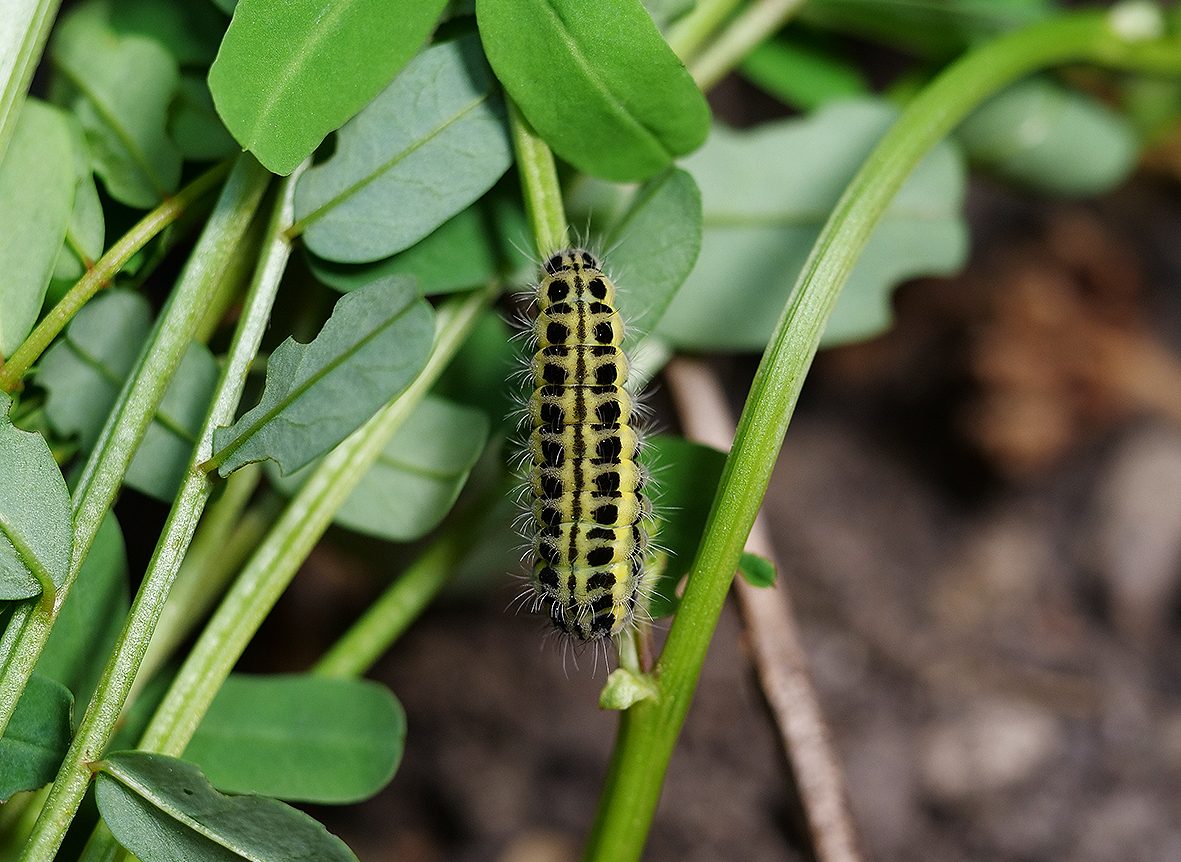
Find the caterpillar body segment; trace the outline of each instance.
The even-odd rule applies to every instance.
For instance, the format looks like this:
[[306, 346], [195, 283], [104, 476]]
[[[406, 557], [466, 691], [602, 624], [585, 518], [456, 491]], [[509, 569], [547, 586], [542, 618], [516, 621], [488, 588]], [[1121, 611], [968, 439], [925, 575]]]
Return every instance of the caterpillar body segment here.
[[641, 444], [632, 423], [635, 406], [624, 388], [629, 370], [622, 348], [624, 324], [615, 306], [615, 286], [592, 253], [572, 247], [555, 254], [544, 263], [536, 297], [538, 312], [532, 326], [536, 350], [529, 365], [533, 386], [527, 409], [530, 426], [528, 442], [532, 572], [531, 580], [538, 608], [548, 602], [550, 616], [557, 628], [583, 641], [593, 641], [619, 634], [633, 623], [641, 590], [648, 545], [646, 523], [651, 510], [643, 491], [647, 476], [638, 459]]

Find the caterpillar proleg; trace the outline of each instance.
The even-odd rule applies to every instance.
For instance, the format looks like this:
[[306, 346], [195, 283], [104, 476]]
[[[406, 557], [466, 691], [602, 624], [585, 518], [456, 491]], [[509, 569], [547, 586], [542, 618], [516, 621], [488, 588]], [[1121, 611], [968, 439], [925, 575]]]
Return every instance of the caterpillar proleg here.
[[568, 248], [551, 256], [543, 266], [536, 299], [538, 312], [532, 326], [536, 347], [530, 366], [533, 387], [528, 406], [530, 430], [528, 441], [533, 605], [537, 611], [547, 607], [556, 628], [584, 642], [619, 635], [634, 621], [641, 591], [648, 540], [645, 524], [649, 507], [643, 492], [646, 474], [638, 459], [639, 441], [632, 425], [634, 406], [624, 387], [629, 367], [621, 348], [625, 327], [615, 306], [615, 287], [594, 256], [581, 248]]

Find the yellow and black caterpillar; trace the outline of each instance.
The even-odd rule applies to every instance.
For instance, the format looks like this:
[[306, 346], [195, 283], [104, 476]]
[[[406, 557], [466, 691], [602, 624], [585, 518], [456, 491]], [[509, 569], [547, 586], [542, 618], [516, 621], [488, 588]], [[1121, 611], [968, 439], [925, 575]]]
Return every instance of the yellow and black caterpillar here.
[[532, 584], [537, 610], [548, 600], [550, 617], [557, 628], [581, 640], [592, 641], [619, 634], [633, 622], [641, 589], [648, 539], [644, 523], [649, 508], [643, 493], [646, 473], [638, 461], [639, 442], [632, 424], [633, 404], [624, 387], [629, 368], [621, 347], [625, 327], [615, 307], [615, 287], [592, 254], [574, 247], [552, 255], [544, 264], [537, 295], [538, 312], [532, 326], [537, 348], [530, 364], [533, 387], [528, 406], [532, 545]]

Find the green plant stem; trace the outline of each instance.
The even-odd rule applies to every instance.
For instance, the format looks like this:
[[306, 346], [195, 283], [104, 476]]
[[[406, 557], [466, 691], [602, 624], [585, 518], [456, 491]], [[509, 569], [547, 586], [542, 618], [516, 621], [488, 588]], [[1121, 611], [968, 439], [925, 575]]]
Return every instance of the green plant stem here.
[[232, 172], [212, 216], [114, 406], [75, 487], [72, 497], [73, 543], [69, 572], [50, 608], [33, 599], [16, 606], [0, 648], [0, 733], [8, 722], [96, 534], [119, 489], [134, 454], [154, 416], [204, 310], [207, 300], [237, 247], [270, 177], [250, 156], [242, 156]]
[[675, 53], [684, 61], [692, 59], [709, 39], [743, 2], [743, 0], [700, 0], [691, 12], [671, 27], [667, 37], [668, 43]]
[[504, 488], [497, 484], [493, 489], [495, 498], [474, 502], [453, 518], [429, 546], [382, 594], [368, 609], [335, 643], [312, 669], [313, 674], [330, 677], [355, 677], [364, 674], [391, 646], [439, 593], [451, 578], [470, 548], [482, 521], [504, 494]]
[[754, 48], [779, 29], [803, 4], [804, 0], [757, 0], [734, 19], [714, 42], [692, 59], [689, 65], [692, 76], [702, 90], [708, 91], [746, 57]]
[[[250, 364], [265, 331], [290, 246], [283, 240], [272, 242], [258, 268], [247, 303], [182, 484], [128, 616], [98, 686], [81, 721], [22, 857], [27, 862], [49, 862], [54, 858], [92, 777], [90, 764], [99, 759], [110, 740], [173, 581], [186, 552], [212, 488], [212, 480], [196, 466], [211, 453], [214, 428], [232, 422]], [[196, 261], [204, 251], [224, 258], [213, 279], [206, 274], [200, 294], [206, 300], [231, 266], [229, 259], [238, 249], [270, 176], [252, 157], [243, 157], [228, 185], [224, 202], [228, 205], [222, 213], [216, 212], [193, 254]], [[291, 176], [272, 221], [271, 236], [279, 235], [290, 218], [295, 175]], [[190, 338], [204, 310], [204, 301], [193, 308], [188, 330]]]
[[448, 301], [438, 311], [435, 345], [425, 368], [413, 384], [325, 457], [292, 499], [275, 525], [253, 555], [200, 636], [146, 730], [139, 747], [144, 750], [180, 756], [221, 685], [250, 640], [339, 509], [467, 337], [481, 312], [498, 292], [498, 285], [491, 286]]
[[43, 319], [0, 368], [0, 390], [12, 392], [20, 386], [23, 376], [82, 307], [101, 289], [109, 283], [133, 255], [166, 227], [174, 222], [196, 201], [219, 184], [229, 171], [232, 163], [227, 161], [211, 168], [146, 215], [112, 246], [81, 278]]
[[3, 14], [7, 20], [0, 28], [0, 160], [2, 160], [27, 94], [28, 88], [40, 59], [61, 0], [6, 0]]
[[583, 858], [619, 862], [639, 859], [658, 802], [667, 766], [691, 701], [718, 618], [828, 316], [846, 279], [893, 196], [924, 155], [979, 103], [1018, 78], [1047, 66], [1083, 61], [1124, 69], [1181, 75], [1181, 41], [1129, 41], [1116, 32], [1105, 13], [1063, 15], [999, 38], [958, 60], [935, 79], [913, 101], [867, 159], [842, 196], [816, 242], [756, 373], [678, 612], [655, 671], [660, 690], [659, 700], [640, 702], [623, 715], [598, 815]]
[[534, 237], [539, 258], [543, 259], [569, 245], [569, 234], [553, 156], [548, 146], [536, 133], [520, 113], [514, 102], [506, 96], [510, 121], [510, 126], [526, 209]]

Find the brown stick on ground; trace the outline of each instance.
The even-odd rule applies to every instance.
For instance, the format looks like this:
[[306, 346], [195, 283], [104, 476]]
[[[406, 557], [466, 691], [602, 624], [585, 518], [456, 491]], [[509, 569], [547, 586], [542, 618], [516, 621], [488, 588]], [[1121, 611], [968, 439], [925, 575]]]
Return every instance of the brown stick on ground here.
[[[861, 857], [849, 811], [843, 774], [830, 742], [830, 735], [808, 673], [806, 659], [795, 624], [789, 593], [781, 577], [773, 588], [758, 588], [737, 577], [734, 588], [748, 635], [758, 678], [775, 720], [795, 778], [818, 862], [860, 862]], [[666, 379], [685, 432], [692, 439], [727, 451], [733, 442], [734, 424], [723, 391], [711, 369], [701, 363], [677, 357], [666, 367]], [[747, 543], [748, 550], [775, 562], [767, 527], [761, 514], [756, 520]]]

